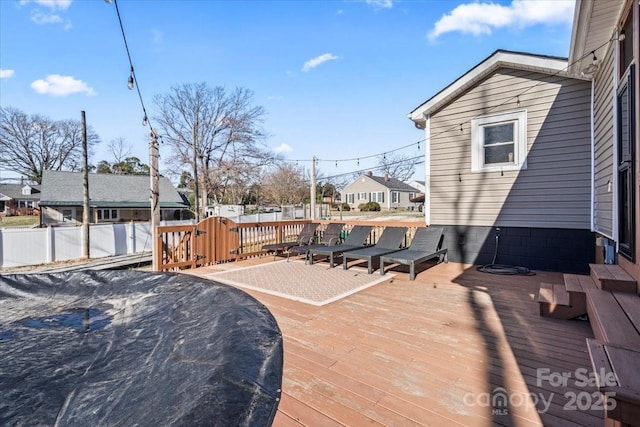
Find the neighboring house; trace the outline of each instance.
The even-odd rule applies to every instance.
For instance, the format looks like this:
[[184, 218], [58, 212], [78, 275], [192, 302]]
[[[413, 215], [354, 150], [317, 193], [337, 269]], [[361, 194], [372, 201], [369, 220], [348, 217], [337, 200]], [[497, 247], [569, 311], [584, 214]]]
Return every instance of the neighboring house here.
[[39, 202], [40, 198], [40, 191], [39, 186], [22, 183], [20, 184], [0, 184], [0, 216], [27, 215], [33, 215], [38, 213]]
[[361, 176], [356, 180], [345, 188], [341, 193], [341, 200], [349, 204], [350, 208], [355, 210], [360, 204], [371, 202], [377, 202], [380, 206], [382, 210], [405, 209], [412, 209], [417, 205], [409, 201], [418, 193], [418, 190], [399, 180], [388, 176], [374, 176], [370, 171], [366, 174]]
[[407, 183], [407, 184], [413, 187], [418, 190], [419, 193], [424, 193], [426, 189], [425, 185], [425, 181], [415, 180], [413, 180]]
[[[128, 221], [150, 221], [151, 214], [150, 197], [150, 178], [145, 176], [106, 174], [89, 174], [89, 204], [90, 208], [89, 219], [91, 223], [108, 223]], [[83, 173], [72, 172], [44, 171], [42, 180], [40, 206], [42, 210], [41, 215], [43, 225], [76, 225], [82, 222], [83, 204]], [[188, 207], [184, 200], [167, 178], [160, 177], [159, 184], [159, 196], [161, 220], [174, 220], [177, 212]]]
[[594, 237], [590, 227], [591, 161], [590, 80], [566, 73], [568, 59], [499, 50], [409, 113], [409, 117], [417, 127], [425, 130], [425, 195], [424, 208], [427, 225], [445, 226], [445, 236], [450, 260], [478, 264], [492, 263], [498, 241], [497, 262], [545, 270], [586, 272], [594, 257]]
[[592, 98], [590, 104], [592, 127], [592, 176], [590, 216], [592, 231], [609, 241], [617, 263], [640, 282], [640, 243], [638, 223], [640, 219], [640, 111], [640, 83], [638, 66], [640, 54], [640, 18], [638, 0], [581, 1], [576, 2], [569, 60], [570, 72], [578, 74], [583, 72], [592, 77]]

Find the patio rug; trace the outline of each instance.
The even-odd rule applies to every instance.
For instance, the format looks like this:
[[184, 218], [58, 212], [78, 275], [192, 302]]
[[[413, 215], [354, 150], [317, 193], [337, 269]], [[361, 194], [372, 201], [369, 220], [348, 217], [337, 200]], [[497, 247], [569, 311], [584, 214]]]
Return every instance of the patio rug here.
[[387, 280], [395, 275], [388, 273], [381, 277], [378, 272], [368, 275], [366, 269], [352, 267], [345, 271], [340, 264], [330, 269], [326, 263], [318, 263], [311, 265], [307, 265], [302, 261], [293, 260], [289, 261], [284, 260], [270, 263], [206, 275], [208, 279], [230, 285], [253, 290], [318, 306], [325, 305]]

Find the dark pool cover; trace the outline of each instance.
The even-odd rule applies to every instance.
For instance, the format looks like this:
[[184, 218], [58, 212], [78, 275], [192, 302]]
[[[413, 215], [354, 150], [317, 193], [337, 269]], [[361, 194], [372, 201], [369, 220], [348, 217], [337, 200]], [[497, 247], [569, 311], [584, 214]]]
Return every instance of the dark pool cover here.
[[83, 271], [68, 273], [0, 276], [0, 425], [119, 426], [211, 425], [228, 426], [262, 426], [271, 424], [278, 405], [282, 375], [282, 336], [274, 318], [264, 306], [246, 293], [231, 287], [184, 274], [150, 273], [134, 271]]

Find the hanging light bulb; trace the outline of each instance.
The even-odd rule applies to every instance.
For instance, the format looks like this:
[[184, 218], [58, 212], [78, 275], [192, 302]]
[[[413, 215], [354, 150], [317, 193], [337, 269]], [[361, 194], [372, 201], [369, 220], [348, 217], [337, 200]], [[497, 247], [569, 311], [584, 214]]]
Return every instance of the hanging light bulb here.
[[131, 70], [130, 75], [128, 79], [128, 86], [129, 90], [133, 90], [134, 86], [134, 80], [133, 71], [133, 67], [131, 67]]
[[361, 165], [360, 164], [359, 159], [357, 159], [357, 166]]
[[338, 167], [338, 163], [336, 159], [335, 164], [336, 169]]
[[418, 152], [420, 149], [420, 141], [419, 143], [418, 141], [417, 146]]
[[460, 132], [463, 132], [463, 125], [461, 122], [460, 127]]
[[147, 126], [148, 122], [148, 121], [146, 114], [143, 118], [142, 123], [143, 126]]

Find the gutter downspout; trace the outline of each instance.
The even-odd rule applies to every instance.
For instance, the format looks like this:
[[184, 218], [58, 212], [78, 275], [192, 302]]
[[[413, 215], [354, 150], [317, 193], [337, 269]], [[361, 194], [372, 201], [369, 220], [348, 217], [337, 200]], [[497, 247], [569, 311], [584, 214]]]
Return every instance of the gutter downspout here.
[[595, 129], [594, 118], [595, 102], [595, 79], [591, 78], [590, 116], [590, 128], [591, 150], [591, 159], [590, 157], [591, 165], [591, 184], [590, 186], [591, 200], [590, 228], [592, 232], [596, 231], [595, 228], [596, 225], [595, 220]]
[[430, 206], [431, 206], [430, 195], [431, 182], [430, 180], [431, 176], [430, 153], [430, 129], [431, 119], [430, 115], [425, 115], [425, 149], [424, 153], [425, 159], [425, 197], [424, 204], [423, 208], [425, 216], [425, 223], [428, 227], [431, 223]]

